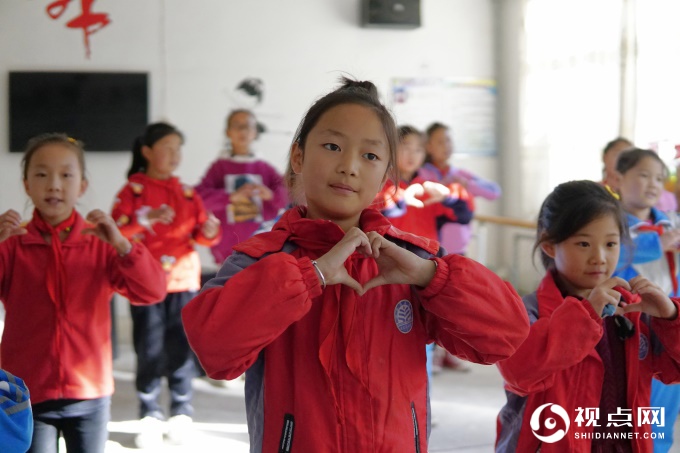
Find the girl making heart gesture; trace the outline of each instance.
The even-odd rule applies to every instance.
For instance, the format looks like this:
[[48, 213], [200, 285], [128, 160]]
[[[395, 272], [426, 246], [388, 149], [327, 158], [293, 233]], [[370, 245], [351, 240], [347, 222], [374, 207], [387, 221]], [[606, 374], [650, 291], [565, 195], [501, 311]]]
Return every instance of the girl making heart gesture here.
[[397, 230], [377, 211], [369, 207], [384, 183], [393, 174], [398, 137], [392, 116], [380, 102], [373, 83], [344, 80], [344, 85], [314, 103], [300, 124], [291, 147], [287, 183], [298, 206], [287, 211], [272, 229], [237, 245], [218, 273], [182, 311], [188, 338], [208, 374], [215, 379], [233, 379], [246, 372], [246, 403], [252, 451], [319, 451], [330, 452], [403, 451], [408, 444], [413, 452], [427, 452], [428, 397], [425, 344], [434, 341], [462, 358], [486, 365], [511, 356], [528, 334], [528, 318], [515, 291], [489, 270], [472, 260], [456, 255], [440, 257], [438, 242]]
[[[615, 270], [623, 249], [632, 247], [622, 206], [602, 185], [592, 181], [570, 181], [558, 185], [544, 201], [539, 212], [535, 250], [539, 250], [546, 273], [535, 292], [523, 297], [531, 323], [529, 337], [511, 358], [497, 364], [504, 378], [507, 402], [499, 413], [495, 453], [533, 452], [556, 453], [653, 452], [653, 427], [665, 421], [648, 415], [659, 406], [649, 402], [653, 377], [667, 383], [680, 382], [680, 321], [677, 317], [680, 299], [669, 298], [660, 286], [640, 275], [631, 278], [616, 276]], [[666, 411], [665, 422], [673, 415]]]

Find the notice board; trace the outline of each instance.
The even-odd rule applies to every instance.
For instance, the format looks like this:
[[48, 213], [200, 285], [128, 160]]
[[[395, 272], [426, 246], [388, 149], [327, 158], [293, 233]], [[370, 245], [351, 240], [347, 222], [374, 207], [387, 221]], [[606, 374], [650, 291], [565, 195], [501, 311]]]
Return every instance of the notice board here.
[[439, 78], [392, 78], [390, 93], [390, 105], [398, 125], [411, 125], [423, 131], [432, 123], [439, 122], [450, 128], [456, 154], [475, 155], [495, 155], [497, 151], [495, 134], [496, 114], [496, 81], [483, 79]]

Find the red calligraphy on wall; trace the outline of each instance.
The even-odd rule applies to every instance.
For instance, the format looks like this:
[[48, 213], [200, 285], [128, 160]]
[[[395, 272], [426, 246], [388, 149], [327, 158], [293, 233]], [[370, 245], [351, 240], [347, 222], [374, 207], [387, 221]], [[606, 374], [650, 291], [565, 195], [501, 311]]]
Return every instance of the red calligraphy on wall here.
[[[98, 13], [92, 12], [92, 6], [95, 0], [80, 0], [81, 14], [68, 22], [66, 26], [73, 29], [82, 29], [84, 36], [84, 43], [86, 51], [86, 57], [90, 59], [90, 43], [89, 39], [92, 34], [100, 30], [112, 22], [107, 13]], [[56, 0], [49, 4], [46, 9], [47, 14], [53, 19], [57, 19], [61, 17], [72, 0]]]

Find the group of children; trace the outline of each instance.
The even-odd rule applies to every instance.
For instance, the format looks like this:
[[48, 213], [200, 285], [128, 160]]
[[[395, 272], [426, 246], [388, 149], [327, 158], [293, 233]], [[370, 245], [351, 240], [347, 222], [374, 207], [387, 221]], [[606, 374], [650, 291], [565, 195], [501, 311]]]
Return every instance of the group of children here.
[[[497, 364], [506, 382], [507, 403], [499, 414], [496, 450], [504, 452], [527, 451], [668, 452], [672, 444], [674, 424], [680, 407], [680, 387], [663, 385], [680, 382], [680, 323], [678, 316], [677, 254], [680, 244], [680, 231], [658, 207], [669, 171], [656, 152], [637, 148], [624, 139], [617, 139], [605, 147], [604, 182], [574, 181], [559, 185], [544, 201], [539, 214], [536, 246], [547, 271], [537, 290], [523, 299], [531, 321], [530, 336], [512, 357]], [[543, 410], [570, 417], [573, 425], [556, 424], [556, 416], [539, 417]], [[616, 159], [606, 155], [618, 146]], [[557, 404], [563, 413], [551, 408]]]
[[[22, 161], [24, 188], [36, 208], [28, 224], [17, 211], [10, 210], [0, 216], [0, 297], [7, 312], [0, 359], [2, 367], [23, 378], [31, 390], [33, 422], [30, 452], [54, 452], [62, 435], [69, 452], [103, 452], [108, 433], [110, 398], [113, 391], [110, 303], [114, 291], [130, 300], [134, 347], [137, 357], [136, 380], [141, 430], [135, 440], [138, 447], [150, 447], [162, 443], [165, 413], [158, 403], [162, 379], [166, 377], [170, 393], [168, 440], [177, 444], [183, 441], [193, 414], [191, 380], [196, 376], [195, 361], [182, 325], [181, 310], [200, 290], [201, 265], [194, 244], [214, 247], [217, 261], [220, 251], [232, 246], [234, 236], [248, 237], [248, 232], [236, 231], [205, 208], [198, 191], [180, 182], [174, 173], [181, 160], [182, 133], [170, 124], [154, 122], [135, 141], [127, 183], [116, 196], [111, 215], [95, 209], [84, 220], [74, 207], [88, 185], [83, 144], [61, 133], [39, 135], [29, 142]], [[238, 142], [239, 120], [245, 118], [249, 129], [255, 118], [248, 112], [238, 111], [229, 118], [227, 132], [236, 153], [247, 156], [249, 139]], [[281, 178], [264, 176], [264, 184], [250, 184], [246, 188], [259, 191], [259, 197], [267, 199], [267, 185], [280, 194]], [[286, 201], [273, 201], [274, 213]], [[225, 234], [232, 242], [223, 245]]]
[[[508, 402], [499, 415], [497, 451], [651, 451], [650, 424], [640, 421], [638, 409], [648, 407], [652, 377], [667, 383], [680, 381], [680, 325], [677, 299], [670, 298], [665, 276], [674, 276], [674, 254], [680, 238], [653, 207], [658, 200], [665, 167], [654, 153], [636, 149], [622, 153], [617, 162], [616, 196], [602, 185], [584, 180], [561, 184], [544, 201], [539, 216], [536, 246], [547, 272], [537, 291], [522, 300], [511, 285], [463, 254], [470, 234], [463, 228], [447, 255], [439, 244], [443, 225], [467, 225], [473, 209], [472, 196], [498, 197], [499, 187], [447, 164], [452, 149], [445, 126], [433, 125], [426, 140], [411, 126], [398, 129], [372, 83], [344, 80], [339, 88], [316, 101], [302, 119], [291, 146], [285, 183], [295, 205], [282, 214], [271, 230], [249, 238], [251, 223], [273, 216], [288, 200], [277, 175], [251, 155], [248, 145], [256, 133], [253, 114], [239, 110], [228, 118], [229, 156], [214, 163], [197, 189], [181, 184], [173, 174], [179, 162], [183, 135], [169, 124], [151, 124], [136, 143], [128, 182], [117, 196], [112, 216], [96, 209], [82, 219], [74, 205], [87, 186], [82, 145], [64, 135], [48, 133], [29, 142], [23, 163], [23, 181], [36, 210], [27, 225], [13, 209], [0, 216], [0, 297], [8, 311], [0, 355], [2, 367], [25, 380], [32, 394], [34, 426], [31, 452], [52, 452], [61, 433], [70, 452], [103, 452], [113, 384], [111, 365], [109, 300], [118, 291], [132, 302], [140, 417], [152, 425], [165, 416], [157, 401], [162, 375], [167, 377], [171, 395], [170, 416], [182, 427], [191, 417], [192, 349], [211, 378], [232, 379], [246, 373], [246, 403], [251, 452], [329, 451], [334, 452], [427, 451], [430, 417], [425, 345], [434, 342], [461, 359], [484, 364], [497, 363], [506, 383]], [[555, 418], [539, 419], [544, 407], [557, 405], [571, 417], [587, 407], [600, 415], [555, 441]], [[211, 245], [221, 268], [198, 295], [200, 267], [193, 244]], [[631, 414], [630, 424], [606, 423], [621, 413]], [[429, 162], [422, 167], [424, 144], [432, 140]], [[670, 289], [677, 291], [677, 279], [669, 277]]]
[[[246, 401], [251, 451], [320, 451], [351, 452], [426, 451], [429, 420], [425, 344], [435, 341], [464, 359], [488, 364], [510, 356], [527, 336], [528, 320], [517, 293], [497, 276], [471, 259], [455, 254], [443, 256], [436, 241], [399, 230], [371, 206], [386, 180], [394, 180], [399, 138], [392, 117], [379, 100], [374, 86], [368, 82], [347, 82], [313, 104], [301, 122], [292, 143], [286, 180], [289, 188], [303, 204], [289, 209], [271, 229], [237, 245], [218, 273], [182, 312], [189, 341], [209, 375], [218, 379], [232, 379], [246, 372]], [[228, 341], [214, 341], [226, 332], [230, 332]], [[494, 325], [494, 333], [485, 333], [488, 325]]]

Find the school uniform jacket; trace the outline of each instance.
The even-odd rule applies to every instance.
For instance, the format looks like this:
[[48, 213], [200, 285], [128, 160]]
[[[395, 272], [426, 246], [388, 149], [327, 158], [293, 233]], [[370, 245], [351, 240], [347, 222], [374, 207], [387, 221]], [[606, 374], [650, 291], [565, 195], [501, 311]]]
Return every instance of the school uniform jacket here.
[[0, 344], [2, 367], [13, 374], [22, 377], [31, 391], [32, 404], [55, 399], [93, 399], [113, 394], [110, 303], [113, 293], [118, 292], [135, 304], [150, 304], [163, 299], [165, 295], [165, 275], [144, 245], [134, 244], [129, 254], [121, 258], [112, 246], [91, 235], [80, 234], [87, 224], [77, 212], [75, 222], [67, 238], [61, 243], [62, 259], [67, 281], [64, 287], [64, 305], [52, 300], [45, 282], [45, 265], [50, 262], [51, 248], [31, 221], [27, 226], [28, 234], [8, 238], [0, 244], [0, 297], [6, 309], [5, 327]]
[[[406, 205], [403, 191], [413, 184], [423, 184], [426, 180], [417, 176], [409, 182], [401, 180], [397, 188], [392, 181], [388, 181], [376, 198], [372, 207], [380, 210], [397, 229], [435, 240], [438, 240], [438, 225], [450, 222], [455, 222], [463, 224], [469, 223], [472, 217], [474, 208], [473, 199], [463, 187], [456, 183], [450, 184], [451, 195], [447, 197], [441, 202], [426, 205], [421, 208]], [[427, 197], [421, 200], [426, 201]]]
[[[438, 266], [434, 278], [425, 289], [396, 284], [377, 287], [360, 297], [346, 285], [331, 285], [323, 290], [311, 261], [323, 255], [345, 235], [335, 222], [305, 219], [305, 208], [294, 208], [286, 212], [270, 233], [260, 234], [237, 246], [218, 274], [182, 312], [189, 342], [209, 375], [217, 379], [234, 379], [246, 371], [246, 403], [252, 452], [426, 452], [427, 394], [425, 344], [434, 340], [453, 353], [472, 362], [490, 364], [510, 356], [526, 337], [529, 319], [514, 289], [480, 264], [460, 256], [435, 257]], [[437, 242], [396, 230], [377, 210], [366, 209], [359, 220], [363, 232], [375, 231], [401, 246], [430, 258], [439, 251]], [[362, 284], [378, 274], [377, 263], [356, 252], [344, 262], [348, 273]]]
[[[531, 323], [530, 335], [513, 356], [496, 364], [505, 380], [507, 402], [498, 416], [496, 451], [509, 453], [520, 452], [591, 452], [591, 439], [576, 438], [575, 433], [593, 433], [593, 426], [576, 426], [577, 408], [599, 408], [604, 377], [603, 363], [595, 348], [603, 335], [602, 320], [588, 301], [569, 296], [563, 297], [554, 280], [553, 274], [549, 270], [535, 293], [523, 298]], [[639, 424], [637, 407], [649, 407], [651, 381], [653, 376], [665, 383], [679, 382], [680, 378], [680, 319], [665, 320], [635, 313], [625, 315], [635, 326], [635, 334], [625, 341], [627, 392], [628, 409], [632, 409], [633, 429], [641, 434], [631, 441], [634, 452], [652, 452], [652, 439], [644, 439], [643, 433], [651, 433], [650, 424]], [[571, 424], [565, 437], [554, 443], [542, 443], [533, 433], [530, 423], [532, 415], [540, 406], [552, 403], [566, 410]], [[546, 436], [555, 432], [541, 425], [539, 435]], [[608, 418], [608, 414], [600, 414], [600, 423]], [[672, 299], [677, 308], [679, 299]], [[550, 408], [545, 408], [546, 414], [550, 416]]]
[[[122, 234], [130, 239], [142, 242], [167, 273], [167, 292], [172, 293], [186, 291], [197, 291], [200, 287], [201, 264], [198, 254], [195, 250], [194, 245], [212, 246], [220, 241], [220, 234], [214, 238], [208, 238], [203, 235], [202, 228], [208, 217], [200, 197], [192, 186], [181, 184], [176, 176], [165, 180], [153, 179], [142, 173], [131, 175], [128, 182], [117, 195], [111, 216], [117, 223]], [[174, 209], [175, 216], [172, 222], [166, 225], [159, 222], [149, 225], [140, 223], [139, 219], [146, 217], [142, 213], [147, 210], [160, 208], [164, 204]]]
[[[456, 181], [464, 181], [467, 192], [473, 197], [480, 197], [490, 200], [495, 200], [501, 196], [501, 188], [497, 183], [483, 179], [466, 170], [450, 166], [445, 169], [439, 168], [433, 164], [428, 162], [419, 171], [419, 175], [427, 180], [436, 181], [446, 185]], [[458, 253], [462, 254], [466, 253], [468, 245], [472, 237], [472, 228], [471, 224], [449, 223], [441, 225], [439, 232], [439, 237], [443, 247], [450, 253]]]
[[674, 287], [677, 283], [677, 270], [678, 266], [677, 253], [671, 252], [663, 252], [660, 237], [664, 230], [672, 228], [671, 222], [665, 214], [652, 206], [651, 211], [652, 225], [630, 214], [626, 215], [632, 243], [623, 245], [614, 275], [629, 280], [640, 274], [661, 287], [667, 294], [676, 296]]

